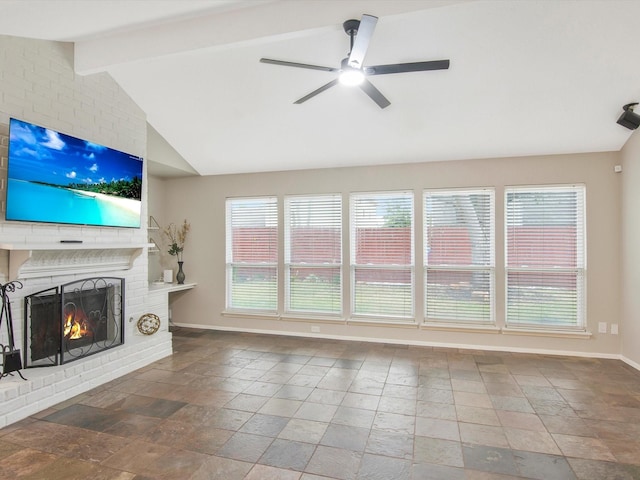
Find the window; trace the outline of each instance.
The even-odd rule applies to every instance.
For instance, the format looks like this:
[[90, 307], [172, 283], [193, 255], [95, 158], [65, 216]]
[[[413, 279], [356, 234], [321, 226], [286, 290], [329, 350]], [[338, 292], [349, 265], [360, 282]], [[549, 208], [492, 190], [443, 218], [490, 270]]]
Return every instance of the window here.
[[404, 319], [414, 317], [413, 288], [414, 267], [413, 222], [413, 194], [409, 192], [391, 192], [385, 193], [351, 194], [351, 265], [352, 309], [354, 315]]
[[506, 190], [506, 252], [507, 326], [571, 327], [583, 328], [585, 324], [584, 304], [585, 276], [585, 186], [566, 186], [567, 187], [510, 188]]
[[447, 191], [425, 191], [424, 196], [424, 206], [425, 316], [427, 321], [454, 322], [493, 323], [494, 283], [494, 190], [449, 190]]
[[286, 300], [285, 311], [290, 312], [333, 314], [342, 314], [342, 308], [342, 201], [340, 195], [322, 195], [318, 196], [293, 196], [285, 198], [285, 261], [286, 279], [285, 296]]
[[227, 286], [227, 309], [251, 310], [277, 312], [278, 236], [277, 209], [277, 199], [273, 197], [228, 199], [226, 203], [226, 264]]

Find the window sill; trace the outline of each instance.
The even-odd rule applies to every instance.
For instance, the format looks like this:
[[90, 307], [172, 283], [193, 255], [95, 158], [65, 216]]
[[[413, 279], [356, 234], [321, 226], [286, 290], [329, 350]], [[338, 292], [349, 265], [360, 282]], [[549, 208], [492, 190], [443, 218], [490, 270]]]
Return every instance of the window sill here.
[[284, 314], [279, 317], [279, 319], [284, 321], [299, 322], [321, 322], [325, 324], [345, 324], [345, 319], [340, 317], [328, 315], [326, 316], [302, 315]]
[[412, 328], [416, 328], [418, 324], [411, 320], [394, 321], [382, 320], [377, 320], [361, 318], [349, 318], [346, 323], [352, 325], [368, 326], [385, 327]]
[[248, 311], [234, 310], [230, 311], [226, 310], [222, 312], [222, 316], [229, 317], [243, 318], [262, 319], [279, 319], [280, 317], [277, 313], [260, 312]]
[[539, 336], [542, 337], [570, 338], [583, 339], [590, 339], [593, 334], [589, 331], [567, 330], [535, 329], [529, 328], [507, 327], [501, 328], [501, 333], [507, 335]]
[[425, 322], [420, 325], [420, 328], [425, 330], [448, 331], [452, 331], [470, 333], [484, 333], [497, 334], [501, 333], [500, 328], [494, 325], [481, 325], [465, 324], [457, 323], [459, 324], [437, 323]]

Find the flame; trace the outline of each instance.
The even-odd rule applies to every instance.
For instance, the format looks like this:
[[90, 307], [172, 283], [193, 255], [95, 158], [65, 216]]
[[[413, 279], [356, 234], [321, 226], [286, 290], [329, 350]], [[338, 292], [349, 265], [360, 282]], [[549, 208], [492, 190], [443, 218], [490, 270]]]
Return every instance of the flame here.
[[[84, 337], [87, 333], [87, 327], [86, 318], [82, 315], [75, 315], [75, 316], [71, 313], [69, 313], [66, 318], [64, 326], [64, 337], [71, 339], [79, 339]], [[79, 321], [76, 317], [80, 317]]]

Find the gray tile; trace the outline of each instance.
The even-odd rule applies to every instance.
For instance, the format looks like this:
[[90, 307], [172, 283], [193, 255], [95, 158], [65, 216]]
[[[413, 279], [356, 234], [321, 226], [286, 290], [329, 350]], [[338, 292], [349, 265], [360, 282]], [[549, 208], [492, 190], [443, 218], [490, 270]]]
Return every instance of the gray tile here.
[[519, 476], [519, 470], [514, 457], [513, 452], [509, 449], [479, 445], [464, 445], [462, 448], [465, 468], [500, 474]]
[[270, 397], [276, 393], [282, 386], [282, 385], [274, 383], [262, 382], [255, 381], [252, 385], [245, 389], [242, 393], [263, 396]]
[[331, 390], [316, 388], [312, 392], [307, 399], [308, 402], [312, 402], [320, 404], [339, 405], [341, 404], [347, 392], [343, 391]]
[[332, 420], [339, 406], [328, 404], [323, 404], [307, 402], [304, 402], [298, 409], [292, 417], [323, 422], [328, 422]]
[[446, 390], [431, 388], [418, 388], [417, 395], [417, 399], [421, 401], [430, 402], [442, 403], [447, 404], [454, 404], [454, 398], [452, 390]]
[[458, 422], [449, 420], [435, 419], [423, 417], [416, 417], [415, 433], [416, 435], [428, 437], [460, 441], [460, 436]]
[[316, 444], [319, 443], [329, 425], [328, 423], [302, 419], [292, 418], [278, 436], [279, 438]]
[[292, 385], [284, 385], [274, 396], [274, 398], [282, 398], [287, 399], [298, 400], [303, 401], [307, 399], [312, 392], [313, 388], [304, 386]]
[[578, 478], [578, 480], [636, 480], [640, 479], [640, 466], [621, 464], [610, 462], [573, 458], [568, 458], [567, 460]]
[[346, 407], [359, 408], [370, 410], [377, 410], [380, 399], [379, 395], [372, 395], [360, 393], [348, 392], [345, 396], [341, 405]]
[[535, 413], [533, 408], [527, 399], [523, 397], [496, 395], [490, 395], [493, 406], [496, 410], [501, 410], [528, 413]]
[[237, 480], [242, 480], [253, 466], [253, 463], [244, 462], [216, 456], [213, 456], [208, 460], [191, 476], [189, 480], [209, 480], [214, 479]]
[[229, 430], [237, 431], [252, 416], [252, 413], [243, 411], [225, 408], [222, 408], [214, 412], [207, 420], [207, 425], [218, 428]]
[[358, 451], [363, 451], [367, 443], [370, 430], [365, 428], [355, 427], [346, 425], [330, 424], [326, 430], [324, 435], [319, 443], [322, 445]]
[[263, 414], [278, 415], [276, 416], [290, 417], [294, 416], [297, 411], [303, 403], [302, 401], [287, 399], [275, 398], [271, 398], [262, 406], [258, 412]]
[[413, 459], [414, 436], [413, 435], [376, 430], [372, 430], [369, 436], [365, 451], [369, 453], [377, 454], [406, 459]]
[[442, 465], [418, 463], [412, 465], [412, 474], [414, 479], [418, 480], [466, 480], [465, 469], [461, 468]]
[[516, 462], [522, 476], [533, 479], [542, 480], [575, 480], [576, 478], [570, 466], [564, 457], [556, 455], [552, 455], [537, 453], [518, 451], [513, 450], [513, 454]]
[[226, 404], [227, 407], [232, 409], [251, 412], [255, 412], [261, 408], [268, 400], [268, 397], [241, 393], [235, 397]]
[[407, 399], [382, 396], [380, 399], [377, 410], [380, 412], [387, 412], [406, 415], [411, 415], [415, 416], [417, 412], [417, 407], [415, 399]]
[[373, 429], [390, 431], [400, 433], [414, 434], [416, 417], [412, 415], [403, 415], [386, 412], [377, 412], [374, 419], [372, 427]]
[[291, 469], [299, 471], [303, 471], [314, 453], [316, 446], [311, 444], [281, 439], [276, 439], [265, 452], [260, 459], [259, 463], [285, 469]]
[[266, 436], [275, 437], [279, 434], [289, 421], [289, 418], [272, 415], [256, 414], [243, 425], [239, 431], [243, 433], [248, 433]]
[[344, 359], [337, 359], [333, 365], [335, 367], [346, 369], [351, 369], [355, 370], [359, 369], [362, 365], [363, 362], [358, 360]]
[[337, 409], [331, 421], [333, 423], [337, 423], [339, 424], [365, 428], [371, 428], [375, 415], [375, 411], [340, 406]]
[[419, 463], [427, 463], [460, 467], [464, 466], [462, 451], [462, 447], [460, 443], [455, 441], [416, 436], [414, 442], [414, 462]]
[[379, 455], [365, 454], [362, 459], [361, 465], [357, 477], [358, 480], [410, 480], [411, 476], [411, 462], [407, 460], [403, 460]]
[[226, 444], [215, 453], [220, 456], [248, 462], [257, 462], [272, 442], [273, 438], [250, 434], [242, 433], [237, 432], [225, 443]]
[[304, 471], [311, 473], [340, 480], [355, 480], [361, 460], [362, 454], [358, 452], [331, 447], [322, 446], [318, 446], [315, 452], [306, 467]]

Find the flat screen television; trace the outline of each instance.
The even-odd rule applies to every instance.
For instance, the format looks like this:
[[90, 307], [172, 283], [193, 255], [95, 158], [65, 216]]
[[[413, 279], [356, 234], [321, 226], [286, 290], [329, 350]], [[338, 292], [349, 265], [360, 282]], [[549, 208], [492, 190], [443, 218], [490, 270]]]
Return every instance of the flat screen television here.
[[143, 168], [142, 158], [23, 121], [11, 118], [9, 132], [7, 197], [6, 202], [6, 220], [114, 227], [140, 227]]

